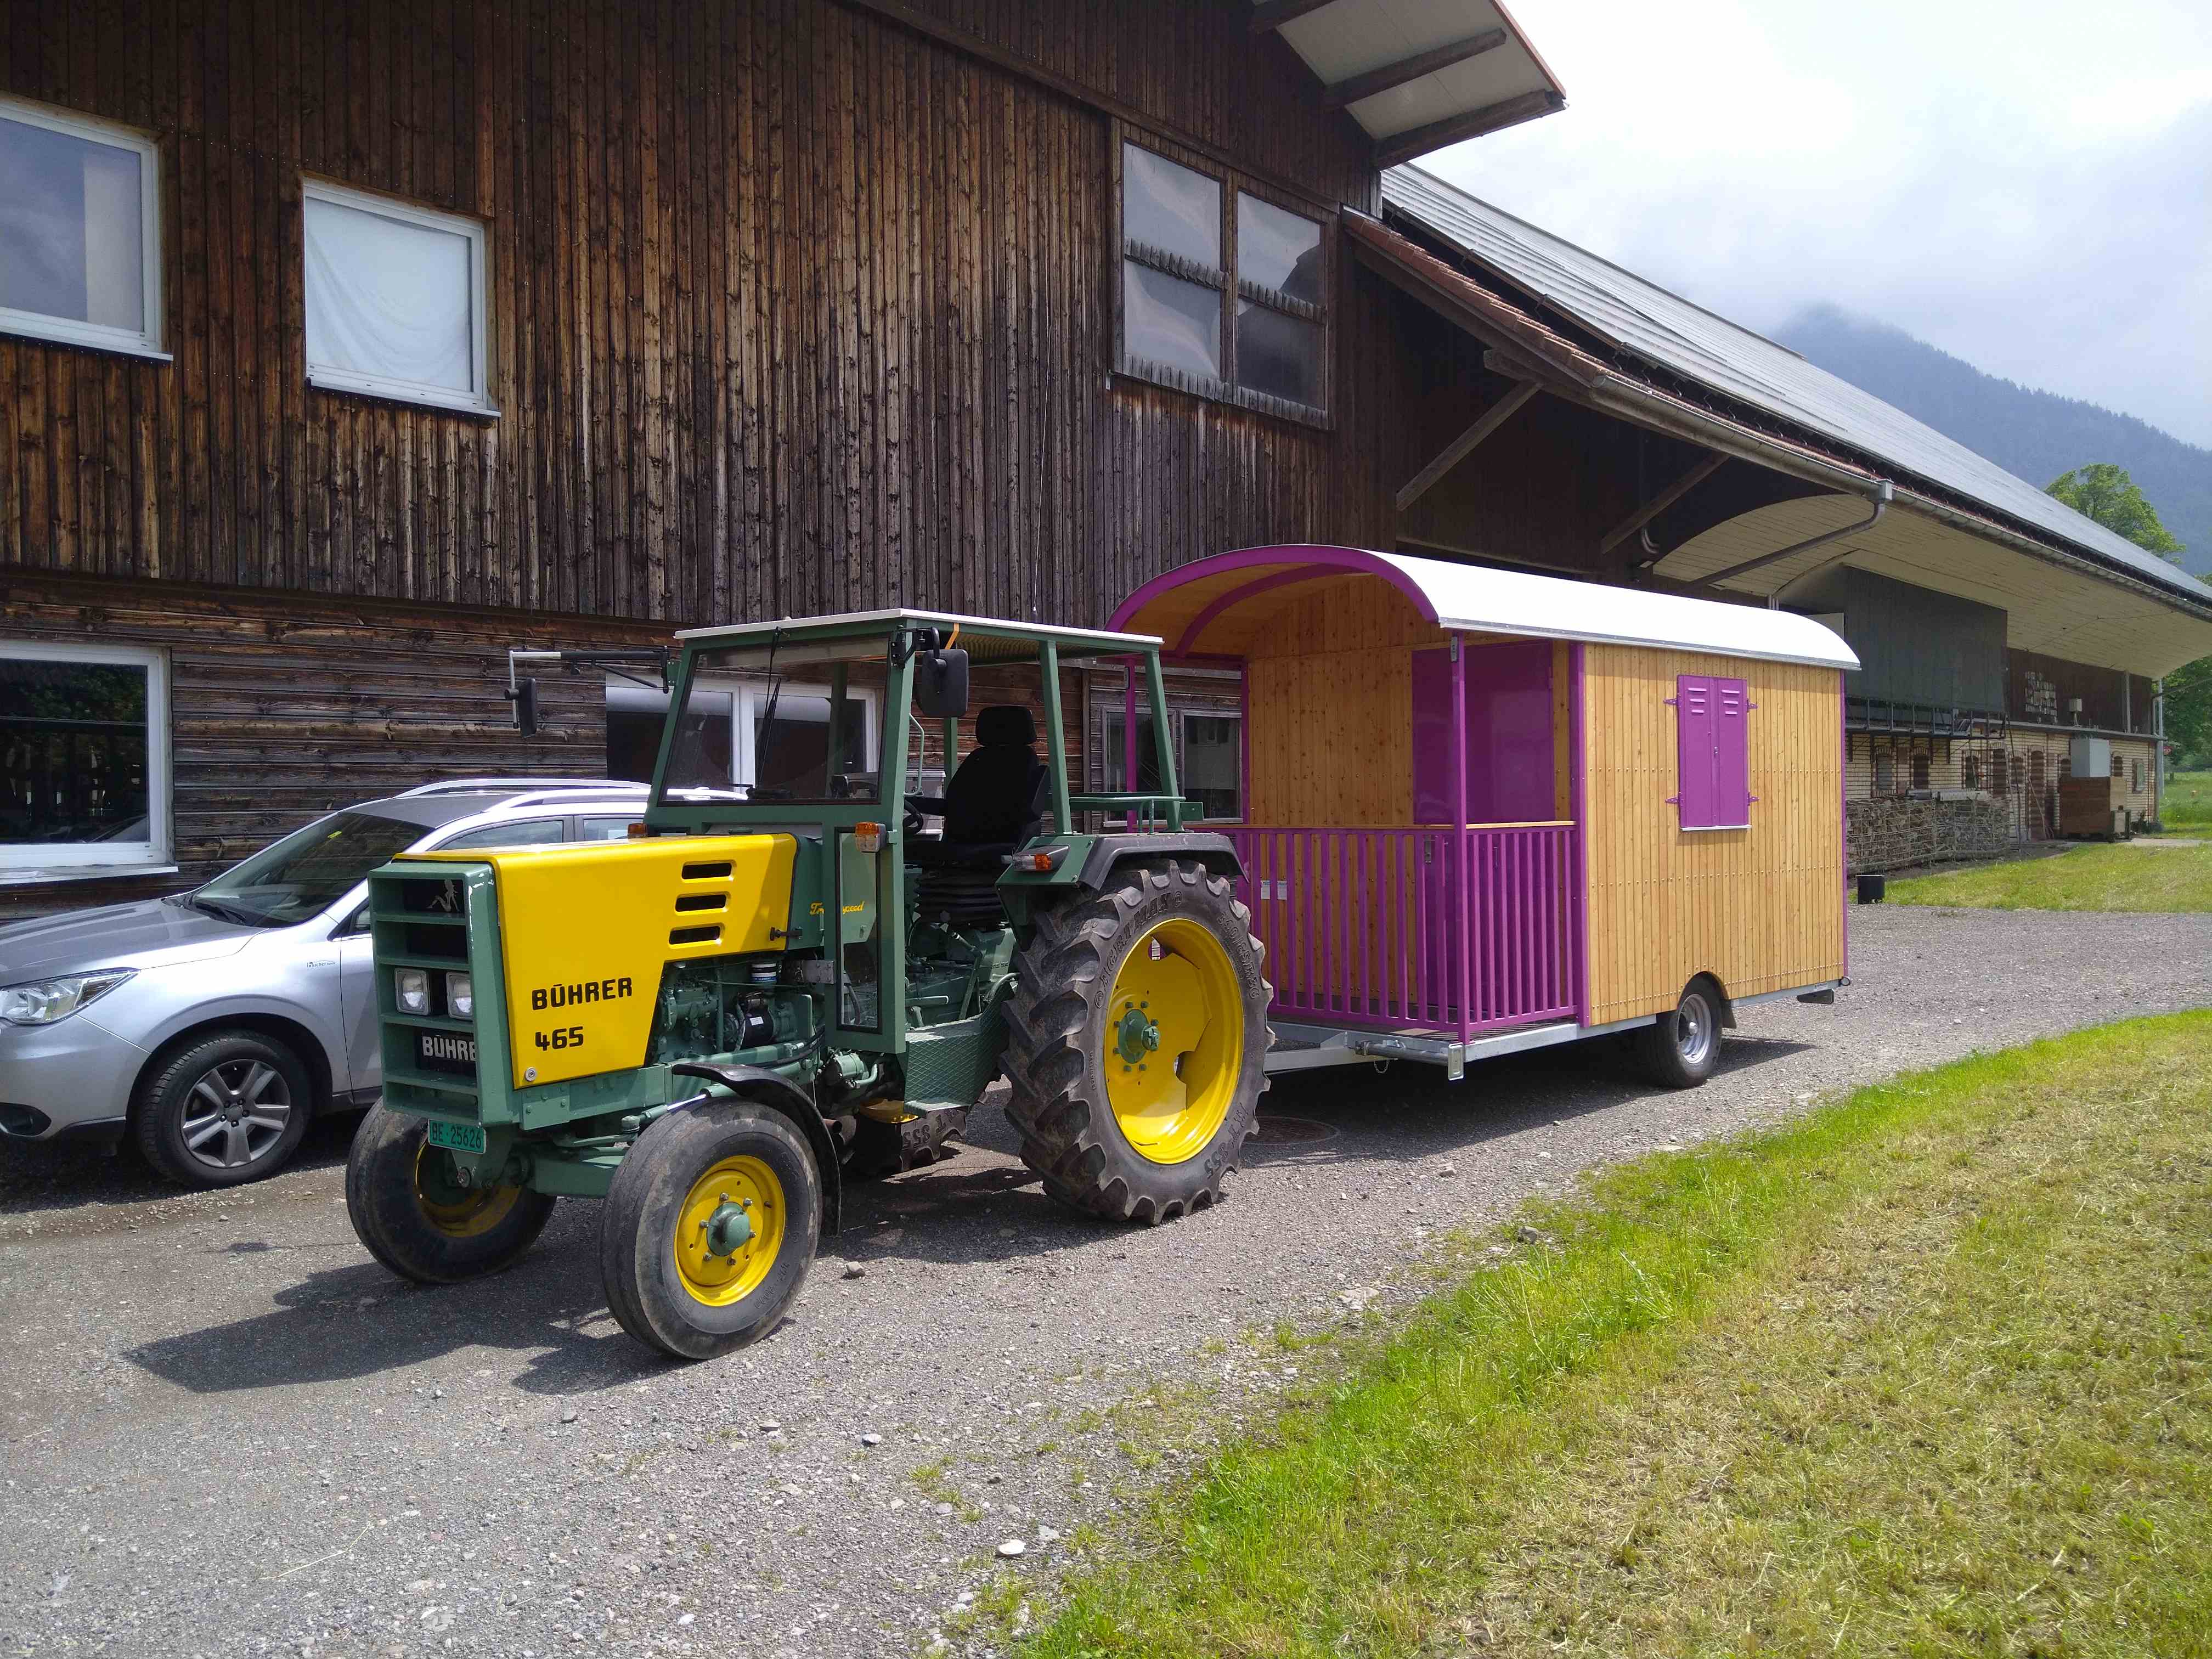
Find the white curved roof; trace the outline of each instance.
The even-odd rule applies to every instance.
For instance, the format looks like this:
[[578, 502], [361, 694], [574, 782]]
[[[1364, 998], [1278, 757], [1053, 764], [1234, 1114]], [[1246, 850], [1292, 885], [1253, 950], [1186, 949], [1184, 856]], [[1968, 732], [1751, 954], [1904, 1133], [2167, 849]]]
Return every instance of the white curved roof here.
[[[1691, 651], [1745, 659], [1856, 670], [1860, 661], [1841, 637], [1816, 621], [1796, 613], [1388, 552], [1310, 544], [1290, 544], [1215, 555], [1178, 568], [1138, 589], [1115, 613], [1112, 628], [1139, 627], [1164, 635], [1170, 655], [1204, 655], [1204, 629], [1243, 599], [1298, 580], [1364, 571], [1390, 581], [1442, 629]], [[1197, 595], [1176, 592], [1196, 586]]]

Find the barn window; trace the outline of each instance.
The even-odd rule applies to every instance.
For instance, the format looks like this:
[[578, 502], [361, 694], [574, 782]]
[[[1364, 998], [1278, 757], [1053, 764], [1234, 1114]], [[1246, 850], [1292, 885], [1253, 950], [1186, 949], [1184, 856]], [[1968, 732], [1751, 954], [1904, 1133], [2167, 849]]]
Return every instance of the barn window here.
[[0, 641], [0, 867], [12, 870], [165, 865], [168, 857], [166, 664], [159, 652], [137, 647]]
[[481, 413], [493, 413], [487, 385], [484, 226], [477, 221], [425, 210], [312, 179], [302, 185], [306, 349], [308, 380], [313, 386]]
[[1680, 823], [1683, 830], [1748, 828], [1751, 796], [1748, 787], [1747, 714], [1752, 708], [1745, 680], [1735, 678], [1686, 675], [1678, 677], [1676, 697]]
[[2133, 792], [2142, 792], [2145, 787], [2145, 768], [2143, 761], [2138, 758], [2131, 762], [2130, 787]]
[[1911, 788], [1925, 791], [1930, 787], [1931, 770], [1931, 757], [1926, 753], [1916, 753], [1911, 757]]
[[1203, 395], [1295, 416], [1316, 418], [1326, 406], [1327, 325], [1324, 232], [1321, 222], [1131, 143], [1122, 145], [1121, 366], [1124, 372]]
[[2008, 752], [2001, 750], [1992, 754], [1990, 786], [1994, 793], [2003, 794], [2008, 793], [2010, 784]]
[[77, 344], [158, 356], [161, 352], [159, 155], [152, 139], [85, 118], [0, 98], [0, 330]]
[[1878, 796], [1888, 795], [1894, 790], [1894, 763], [1893, 752], [1887, 747], [1874, 751], [1872, 757], [1873, 793]]
[[1972, 790], [1978, 790], [1983, 787], [1983, 768], [1980, 756], [1969, 751], [1961, 757], [1961, 781], [1964, 787]]

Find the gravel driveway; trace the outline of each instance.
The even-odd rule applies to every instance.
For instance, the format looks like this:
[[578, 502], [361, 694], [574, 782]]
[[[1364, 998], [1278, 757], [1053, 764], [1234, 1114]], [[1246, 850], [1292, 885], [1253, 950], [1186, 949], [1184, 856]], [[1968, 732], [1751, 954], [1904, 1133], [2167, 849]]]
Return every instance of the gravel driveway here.
[[1851, 988], [1832, 1009], [1776, 1004], [1749, 1010], [1712, 1083], [1682, 1095], [1649, 1092], [1603, 1045], [1491, 1063], [1451, 1086], [1419, 1070], [1341, 1071], [1278, 1081], [1267, 1112], [1326, 1125], [1325, 1138], [1259, 1146], [1219, 1208], [1150, 1232], [1106, 1228], [1060, 1212], [1018, 1164], [995, 1103], [974, 1114], [972, 1147], [939, 1168], [853, 1193], [847, 1231], [822, 1256], [793, 1322], [754, 1350], [699, 1367], [659, 1362], [619, 1333], [599, 1300], [593, 1204], [564, 1203], [535, 1251], [506, 1276], [430, 1291], [398, 1283], [368, 1260], [347, 1225], [340, 1189], [346, 1124], [324, 1126], [292, 1174], [226, 1195], [177, 1197], [131, 1165], [0, 1150], [0, 1431], [9, 1543], [0, 1568], [0, 1653], [263, 1654], [906, 1653], [926, 1642], [1005, 1539], [1025, 1540], [1022, 1571], [1048, 1571], [1077, 1525], [1104, 1522], [1146, 1475], [1117, 1452], [1121, 1423], [1191, 1397], [1175, 1382], [1267, 1389], [1296, 1358], [1237, 1343], [1241, 1332], [1340, 1316], [1417, 1261], [1431, 1230], [1482, 1220], [1586, 1164], [1732, 1129], [1898, 1069], [2126, 1015], [2212, 1003], [2212, 917], [1856, 909]]

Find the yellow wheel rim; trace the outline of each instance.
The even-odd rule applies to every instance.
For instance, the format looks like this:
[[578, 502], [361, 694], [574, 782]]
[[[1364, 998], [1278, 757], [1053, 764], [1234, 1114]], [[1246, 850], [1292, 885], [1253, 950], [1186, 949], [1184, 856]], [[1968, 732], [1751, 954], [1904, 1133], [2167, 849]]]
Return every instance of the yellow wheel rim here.
[[1104, 1061], [1109, 1102], [1121, 1134], [1134, 1151], [1152, 1163], [1170, 1165], [1187, 1162], [1210, 1145], [1225, 1119], [1240, 1085], [1245, 1031], [1243, 1000], [1235, 969], [1218, 939], [1199, 921], [1177, 918], [1159, 922], [1139, 939], [1116, 973], [1107, 1014]]
[[684, 1287], [696, 1300], [710, 1306], [726, 1306], [744, 1298], [764, 1281], [778, 1258], [785, 1233], [786, 1202], [781, 1182], [766, 1162], [750, 1156], [736, 1156], [714, 1164], [695, 1182], [679, 1207], [673, 1244], [674, 1260]]
[[487, 1188], [464, 1188], [443, 1178], [451, 1169], [450, 1160], [441, 1158], [434, 1164], [428, 1161], [432, 1149], [426, 1143], [418, 1148], [414, 1174], [416, 1197], [424, 1218], [434, 1230], [450, 1237], [465, 1238], [487, 1233], [507, 1217], [520, 1197], [522, 1188], [507, 1186]]

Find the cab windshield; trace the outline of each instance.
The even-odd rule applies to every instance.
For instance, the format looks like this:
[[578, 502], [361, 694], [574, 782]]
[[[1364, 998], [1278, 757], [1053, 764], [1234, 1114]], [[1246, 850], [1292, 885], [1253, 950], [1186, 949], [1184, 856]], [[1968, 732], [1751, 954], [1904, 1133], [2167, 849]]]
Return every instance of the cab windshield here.
[[676, 730], [659, 793], [659, 799], [677, 803], [713, 800], [840, 806], [877, 804], [882, 790], [875, 743], [884, 678], [884, 647], [879, 641], [825, 648], [818, 645], [701, 653], [673, 718]]

